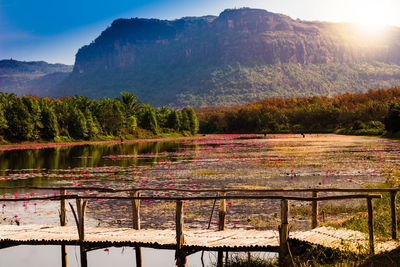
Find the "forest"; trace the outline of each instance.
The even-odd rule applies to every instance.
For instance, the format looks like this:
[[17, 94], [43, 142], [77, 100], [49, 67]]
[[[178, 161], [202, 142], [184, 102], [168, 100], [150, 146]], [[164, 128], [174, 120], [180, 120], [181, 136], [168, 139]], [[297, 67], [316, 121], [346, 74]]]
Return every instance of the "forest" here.
[[197, 133], [199, 126], [197, 118], [193, 108], [188, 107], [178, 111], [164, 107], [156, 108], [150, 105], [141, 103], [133, 93], [123, 92], [120, 98], [106, 98], [99, 100], [92, 100], [86, 97], [76, 95], [72, 97], [57, 99], [42, 97], [27, 96], [19, 97], [14, 94], [0, 93], [0, 138], [2, 143], [28, 141], [54, 141], [58, 142], [80, 140], [100, 140], [145, 138], [159, 136], [170, 136], [193, 135]]
[[400, 131], [400, 86], [388, 89], [369, 90], [365, 93], [347, 93], [332, 97], [318, 96], [299, 98], [268, 98], [245, 105], [240, 105], [224, 108], [216, 107], [200, 108], [196, 109], [200, 124], [200, 132], [205, 133], [319, 133], [331, 133], [365, 135], [394, 135]]

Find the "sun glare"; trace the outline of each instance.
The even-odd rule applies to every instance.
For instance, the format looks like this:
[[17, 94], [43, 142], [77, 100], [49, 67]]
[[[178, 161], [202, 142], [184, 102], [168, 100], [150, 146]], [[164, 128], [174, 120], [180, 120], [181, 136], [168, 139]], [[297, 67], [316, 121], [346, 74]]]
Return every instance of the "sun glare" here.
[[377, 1], [365, 1], [358, 9], [355, 13], [355, 19], [365, 31], [369, 31], [374, 32], [380, 30], [388, 24], [388, 20], [387, 11], [384, 6]]

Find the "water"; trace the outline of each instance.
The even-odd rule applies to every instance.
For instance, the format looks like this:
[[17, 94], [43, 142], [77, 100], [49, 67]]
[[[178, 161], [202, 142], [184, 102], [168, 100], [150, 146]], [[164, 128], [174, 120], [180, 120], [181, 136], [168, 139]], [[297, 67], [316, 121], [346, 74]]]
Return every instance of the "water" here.
[[[197, 140], [179, 140], [164, 142], [152, 142], [53, 147], [45, 149], [32, 149], [5, 151], [0, 151], [0, 186], [101, 186], [117, 188], [138, 187], [155, 187], [184, 188], [188, 189], [234, 187], [256, 188], [260, 186], [273, 188], [292, 187], [359, 187], [366, 183], [379, 183], [385, 180], [384, 171], [393, 168], [400, 168], [400, 143], [379, 138], [349, 137], [330, 135], [322, 135], [303, 138], [299, 135], [286, 135], [270, 136], [266, 139], [247, 139], [233, 135], [206, 136]], [[277, 212], [279, 212], [279, 201], [266, 201], [248, 202], [236, 200], [228, 202], [226, 228], [277, 229]], [[32, 223], [58, 225], [58, 203], [54, 202], [37, 201], [24, 203], [8, 203], [1, 211], [1, 224], [27, 224]], [[60, 248], [56, 246], [20, 246], [0, 250], [0, 266], [60, 266]], [[87, 211], [86, 226], [131, 227], [129, 203], [111, 201], [90, 201]], [[160, 201], [142, 202], [141, 210], [142, 228], [174, 229], [174, 206]], [[102, 250], [88, 252], [89, 266], [135, 266], [133, 248], [110, 248], [109, 253]], [[207, 226], [211, 209], [211, 202], [193, 203], [188, 202], [185, 207], [185, 227], [203, 228]], [[143, 249], [144, 266], [174, 266], [174, 251]], [[47, 196], [58, 192], [31, 190], [12, 189], [0, 191], [0, 206], [2, 197], [20, 197], [33, 194]], [[302, 229], [309, 226], [309, 218], [297, 216], [297, 220], [292, 224], [293, 230]], [[69, 247], [69, 266], [77, 266], [78, 248]], [[202, 266], [197, 252], [188, 259], [189, 266]], [[215, 253], [206, 253], [207, 265], [215, 261]], [[218, 228], [214, 218], [211, 225], [212, 229]], [[70, 225], [74, 223], [69, 212]]]
[[[0, 267], [54, 267], [61, 266], [61, 251], [60, 246], [27, 246], [23, 246], [13, 247], [0, 250]], [[101, 249], [88, 252], [88, 267], [108, 267], [112, 266], [125, 267], [132, 267], [136, 266], [134, 250], [130, 247], [118, 248], [110, 247], [107, 252]], [[153, 267], [155, 266], [172, 267], [176, 266], [174, 259], [175, 251], [169, 250], [158, 250], [146, 248], [142, 248], [142, 252], [143, 266]], [[68, 254], [68, 267], [80, 267], [79, 247], [73, 246], [67, 246]], [[202, 266], [200, 256], [201, 258], [201, 252], [190, 255], [188, 258], [188, 266]], [[205, 252], [203, 257], [205, 266], [209, 266], [216, 261], [216, 254], [213, 252]]]

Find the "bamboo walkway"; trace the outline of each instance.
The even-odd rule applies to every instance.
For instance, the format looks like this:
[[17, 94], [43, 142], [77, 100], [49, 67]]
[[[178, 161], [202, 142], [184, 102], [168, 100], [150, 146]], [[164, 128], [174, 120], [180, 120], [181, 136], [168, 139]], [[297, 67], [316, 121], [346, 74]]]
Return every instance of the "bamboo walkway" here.
[[[400, 188], [370, 189], [276, 189], [251, 190], [237, 189], [206, 189], [202, 190], [147, 188], [115, 189], [103, 188], [43, 188], [34, 189], [44, 189], [59, 190], [59, 195], [45, 197], [13, 198], [2, 198], [0, 202], [9, 202], [39, 200], [60, 201], [60, 226], [32, 225], [0, 225], [0, 248], [4, 248], [18, 245], [61, 245], [62, 266], [67, 267], [67, 254], [66, 245], [76, 245], [80, 246], [81, 267], [87, 267], [87, 251], [113, 246], [117, 247], [126, 246], [135, 247], [136, 262], [137, 266], [142, 266], [141, 247], [168, 249], [174, 249], [177, 267], [184, 267], [186, 263], [186, 256], [201, 250], [211, 250], [218, 251], [218, 266], [223, 266], [223, 253], [229, 251], [262, 251], [279, 252], [279, 266], [293, 266], [290, 249], [302, 244], [309, 245], [315, 245], [335, 250], [356, 253], [368, 253], [372, 254], [394, 249], [400, 245], [397, 239], [396, 195]], [[227, 199], [241, 199], [251, 201], [256, 201], [262, 199], [277, 200], [281, 202], [281, 222], [277, 231], [272, 230], [264, 231], [238, 229], [225, 229], [226, 203]], [[345, 200], [346, 199], [366, 199], [368, 215], [368, 234], [345, 229], [336, 229], [329, 227], [318, 227], [318, 202], [325, 201]], [[132, 228], [94, 228], [85, 226], [85, 212], [88, 202], [95, 199], [124, 200], [131, 200]], [[140, 202], [147, 199], [176, 202], [175, 223], [176, 227], [172, 230], [146, 229], [141, 229], [140, 216]], [[184, 211], [183, 207], [185, 201], [203, 201], [214, 200], [212, 211], [214, 211], [216, 202], [219, 201], [218, 214], [218, 230], [192, 229], [184, 227]], [[373, 199], [380, 199], [381, 195], [368, 193], [390, 193], [390, 206], [392, 225], [392, 240], [384, 243], [377, 242], [374, 235]], [[293, 201], [311, 202], [311, 231], [291, 232], [289, 227], [290, 221], [290, 204]], [[67, 200], [75, 200], [75, 207], [69, 202], [76, 226], [66, 226], [66, 210]], [[175, 196], [142, 195], [142, 192], [171, 191], [176, 191]], [[332, 193], [354, 193], [348, 194], [319, 196], [319, 192]], [[311, 193], [311, 197], [289, 195], [295, 193]], [[67, 194], [67, 190], [77, 192], [74, 194]], [[118, 195], [107, 195], [106, 193], [121, 193]], [[211, 213], [209, 225], [214, 214]], [[88, 195], [88, 191], [95, 192]], [[283, 193], [278, 195], [270, 193]]]
[[[274, 230], [265, 231], [234, 229], [219, 231], [215, 230], [185, 229], [184, 248], [191, 250], [214, 250], [247, 251], [252, 250], [278, 252], [279, 248], [279, 232]], [[123, 246], [176, 249], [176, 230], [161, 230], [149, 229], [135, 230], [131, 228], [86, 228], [83, 245], [94, 248], [112, 246]], [[0, 225], [0, 247], [25, 244], [34, 245], [81, 245], [76, 226], [61, 226], [27, 225], [20, 226], [12, 225]], [[366, 253], [368, 249], [368, 236], [361, 232], [344, 229], [335, 229], [331, 227], [320, 227], [309, 231], [295, 232], [289, 234], [289, 241], [294, 239], [309, 244], [320, 245], [327, 248], [350, 251], [356, 253]], [[399, 246], [399, 242], [394, 240], [383, 243], [376, 242], [375, 247], [376, 253], [391, 250]]]

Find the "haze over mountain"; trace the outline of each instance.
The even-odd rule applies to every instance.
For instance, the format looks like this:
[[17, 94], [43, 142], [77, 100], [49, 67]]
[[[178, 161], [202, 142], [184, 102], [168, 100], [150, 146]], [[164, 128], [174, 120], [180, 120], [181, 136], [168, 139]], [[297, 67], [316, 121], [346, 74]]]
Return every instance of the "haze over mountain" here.
[[185, 106], [235, 105], [270, 97], [279, 97], [321, 95], [334, 95], [346, 92], [362, 92], [372, 88], [390, 87], [400, 84], [400, 27], [388, 27], [372, 34], [351, 23], [310, 22], [292, 19], [286, 15], [272, 13], [265, 10], [243, 8], [225, 10], [219, 16], [187, 17], [171, 21], [167, 20], [133, 18], [129, 19], [117, 19], [90, 44], [79, 49], [72, 74], [55, 87], [55, 91], [49, 91], [49, 96], [61, 96], [81, 94], [94, 98], [118, 96], [120, 91], [134, 92], [143, 102], [158, 105]]
[[31, 94], [39, 96], [46, 96], [53, 93], [54, 90], [58, 83], [67, 78], [72, 70], [73, 66], [61, 64], [49, 64], [43, 61], [34, 61], [30, 62], [20, 61], [9, 59], [11, 60], [0, 60], [0, 91], [3, 92], [14, 93], [20, 95], [24, 95]]

